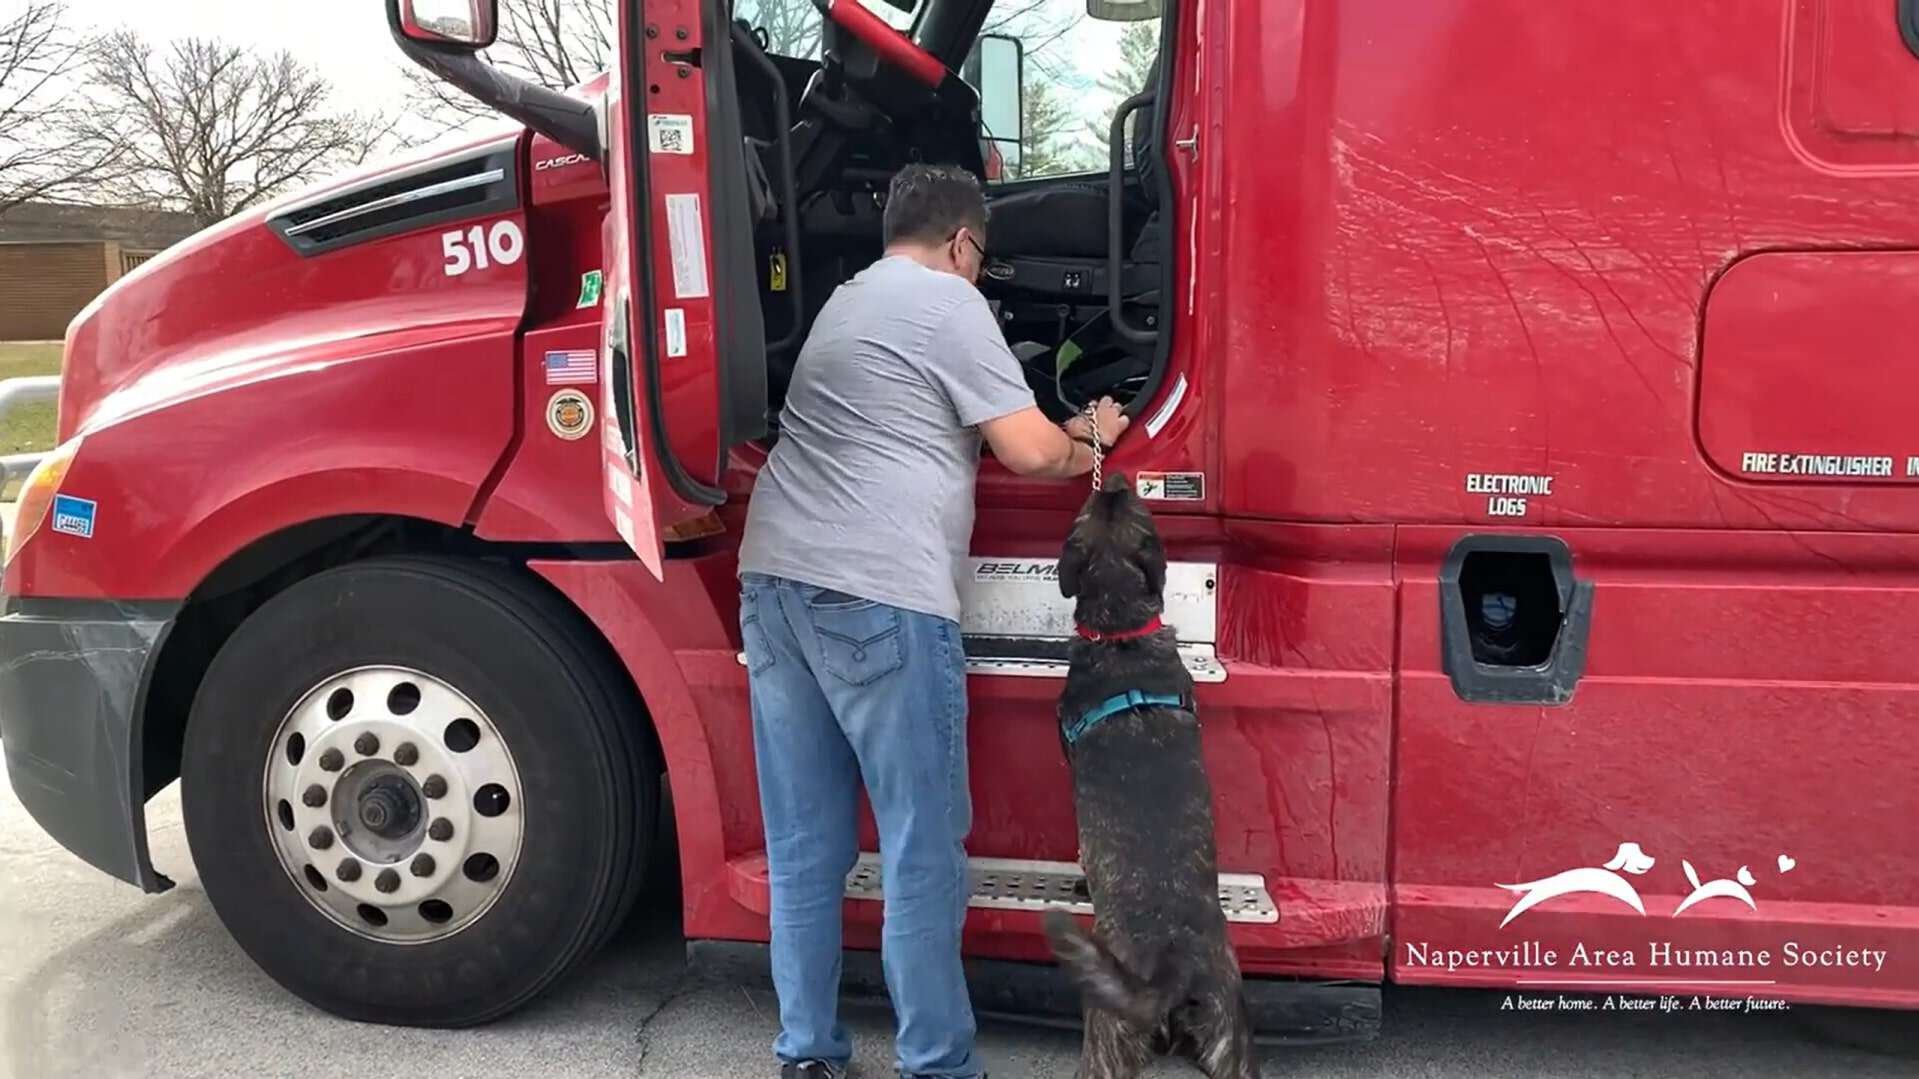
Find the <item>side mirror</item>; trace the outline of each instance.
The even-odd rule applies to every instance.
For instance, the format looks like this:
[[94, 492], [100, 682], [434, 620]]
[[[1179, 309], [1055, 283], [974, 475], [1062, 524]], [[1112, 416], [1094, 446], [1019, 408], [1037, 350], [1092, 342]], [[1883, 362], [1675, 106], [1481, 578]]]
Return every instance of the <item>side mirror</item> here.
[[428, 44], [449, 45], [476, 50], [486, 49], [494, 43], [497, 32], [497, 0], [399, 0], [400, 30], [410, 40]]
[[967, 66], [980, 99], [981, 135], [991, 151], [997, 151], [1002, 163], [1003, 175], [1016, 177], [1023, 138], [1023, 78], [1024, 64], [1023, 43], [1017, 38], [994, 34], [980, 37]]
[[1116, 22], [1129, 22], [1144, 21], [1160, 17], [1162, 13], [1162, 0], [1086, 0], [1086, 14], [1096, 20]]

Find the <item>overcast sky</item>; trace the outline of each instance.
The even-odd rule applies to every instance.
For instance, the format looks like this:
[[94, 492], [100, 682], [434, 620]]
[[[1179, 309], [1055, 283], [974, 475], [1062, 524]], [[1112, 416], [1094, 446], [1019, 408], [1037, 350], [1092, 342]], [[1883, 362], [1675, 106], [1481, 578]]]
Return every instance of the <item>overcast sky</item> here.
[[[126, 25], [158, 40], [179, 36], [212, 36], [262, 52], [284, 48], [320, 70], [333, 84], [343, 103], [356, 107], [392, 107], [404, 98], [405, 86], [399, 67], [403, 59], [388, 35], [382, 0], [81, 0], [68, 8], [76, 24], [104, 29]], [[0, 0], [1, 12], [18, 0]]]
[[[264, 53], [284, 48], [320, 71], [334, 85], [338, 105], [361, 110], [394, 111], [405, 102], [407, 87], [402, 71], [406, 62], [388, 35], [383, 0], [73, 0], [67, 9], [77, 25], [99, 29], [128, 26], [157, 41], [180, 36], [216, 37]], [[1047, 19], [1062, 18], [1073, 27], [1064, 38], [1047, 47], [1055, 62], [1048, 65], [1029, 52], [1039, 41], [1028, 41], [1030, 81], [1044, 65], [1071, 87], [1067, 106], [1102, 124], [1116, 101], [1094, 87], [1095, 76], [1112, 64], [1122, 25], [1083, 18], [1083, 0], [1045, 0], [1037, 11]], [[0, 0], [1, 13], [20, 0]]]

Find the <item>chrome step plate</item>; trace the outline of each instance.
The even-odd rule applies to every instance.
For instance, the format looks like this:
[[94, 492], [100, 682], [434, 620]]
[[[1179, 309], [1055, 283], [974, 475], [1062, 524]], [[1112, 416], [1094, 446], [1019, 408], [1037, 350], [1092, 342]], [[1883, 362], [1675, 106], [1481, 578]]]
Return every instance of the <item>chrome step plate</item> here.
[[[966, 663], [967, 674], [1064, 679], [1068, 672], [1068, 664], [1057, 660], [991, 656], [969, 657]], [[1210, 645], [1181, 645], [1179, 649], [1182, 661], [1195, 682], [1203, 684], [1224, 683], [1227, 679], [1226, 669], [1214, 655]]]
[[[1093, 905], [1084, 895], [1084, 873], [1076, 863], [988, 858], [969, 858], [971, 893], [968, 906], [978, 908], [1040, 911], [1061, 906], [1077, 914], [1093, 915]], [[1219, 903], [1229, 922], [1272, 924], [1278, 922], [1278, 911], [1259, 874], [1219, 874]], [[883, 900], [880, 855], [863, 851], [854, 870], [848, 876], [845, 894], [848, 899], [867, 901]]]

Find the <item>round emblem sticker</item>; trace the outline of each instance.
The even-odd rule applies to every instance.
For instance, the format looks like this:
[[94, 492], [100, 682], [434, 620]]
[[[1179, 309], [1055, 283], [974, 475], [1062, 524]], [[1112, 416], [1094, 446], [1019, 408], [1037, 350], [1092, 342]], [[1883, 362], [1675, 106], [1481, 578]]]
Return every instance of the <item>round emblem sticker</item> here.
[[546, 417], [550, 430], [558, 437], [565, 440], [576, 440], [587, 434], [591, 427], [594, 414], [592, 404], [580, 391], [568, 389], [557, 392], [549, 401], [546, 408]]

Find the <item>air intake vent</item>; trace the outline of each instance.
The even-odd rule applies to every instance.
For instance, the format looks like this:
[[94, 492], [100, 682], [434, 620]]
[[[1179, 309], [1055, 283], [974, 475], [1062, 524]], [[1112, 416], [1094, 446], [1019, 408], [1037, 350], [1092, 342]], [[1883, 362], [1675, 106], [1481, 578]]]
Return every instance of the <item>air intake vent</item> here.
[[457, 159], [428, 161], [397, 174], [389, 174], [342, 191], [330, 192], [319, 199], [290, 206], [270, 217], [269, 224], [299, 254], [309, 257], [406, 231], [509, 211], [518, 205], [515, 142], [511, 141], [467, 153]]

